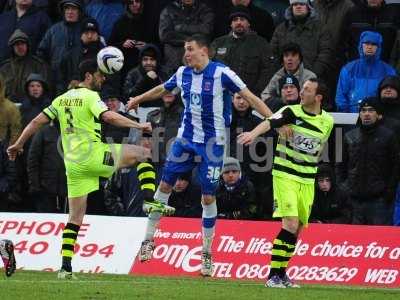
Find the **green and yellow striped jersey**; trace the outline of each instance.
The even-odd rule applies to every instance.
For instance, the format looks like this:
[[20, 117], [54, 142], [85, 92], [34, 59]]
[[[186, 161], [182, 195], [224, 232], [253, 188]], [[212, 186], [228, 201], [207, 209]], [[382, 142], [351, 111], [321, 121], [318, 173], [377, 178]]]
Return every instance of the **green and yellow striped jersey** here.
[[279, 138], [276, 149], [272, 173], [273, 175], [290, 179], [303, 183], [310, 184], [314, 184], [317, 171], [317, 166], [325, 144], [329, 137], [334, 124], [332, 116], [323, 110], [320, 115], [316, 115], [305, 112], [301, 104], [283, 107], [269, 119], [272, 129], [286, 125], [293, 129], [293, 137], [289, 140]]
[[53, 119], [57, 118], [60, 124], [61, 135], [64, 154], [64, 158], [77, 162], [87, 159], [90, 155], [92, 149], [99, 143], [101, 143], [101, 130], [100, 115], [104, 112], [108, 110], [106, 105], [102, 102], [97, 92], [91, 90], [86, 88], [80, 87], [81, 88], [72, 89], [57, 97], [43, 112], [48, 118]]

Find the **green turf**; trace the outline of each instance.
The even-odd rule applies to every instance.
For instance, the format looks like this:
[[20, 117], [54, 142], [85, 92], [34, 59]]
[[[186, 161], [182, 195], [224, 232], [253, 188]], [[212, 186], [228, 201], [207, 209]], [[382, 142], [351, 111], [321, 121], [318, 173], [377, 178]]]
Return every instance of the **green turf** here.
[[79, 281], [68, 281], [56, 280], [56, 273], [20, 271], [10, 278], [0, 277], [0, 299], [31, 299], [35, 300], [46, 299], [58, 299], [62, 300], [73, 299], [87, 300], [94, 299], [179, 299], [228, 299], [237, 299], [246, 300], [255, 299], [314, 300], [326, 300], [369, 299], [373, 300], [382, 299], [386, 300], [393, 299], [400, 300], [400, 289], [382, 289], [340, 286], [326, 286], [306, 285], [299, 289], [273, 289], [265, 288], [262, 282], [242, 281], [231, 281], [211, 279], [181, 277], [177, 278], [157, 277], [136, 277], [121, 275], [103, 275], [79, 274]]

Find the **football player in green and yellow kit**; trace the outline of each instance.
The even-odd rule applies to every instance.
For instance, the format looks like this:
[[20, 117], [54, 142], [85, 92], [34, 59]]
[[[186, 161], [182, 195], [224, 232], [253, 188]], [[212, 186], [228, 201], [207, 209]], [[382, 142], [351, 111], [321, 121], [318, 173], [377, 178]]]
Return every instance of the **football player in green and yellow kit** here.
[[286, 268], [295, 248], [298, 236], [302, 228], [308, 226], [308, 220], [311, 210], [314, 197], [314, 186], [318, 163], [325, 144], [329, 137], [333, 126], [333, 118], [321, 108], [321, 102], [327, 100], [328, 94], [326, 85], [317, 79], [311, 79], [305, 82], [300, 94], [301, 100], [300, 104], [296, 105], [285, 106], [250, 132], [245, 132], [238, 136], [239, 143], [246, 145], [251, 144], [255, 138], [273, 128], [277, 128], [287, 125], [291, 134], [284, 137], [280, 137], [276, 149], [272, 173], [273, 177], [274, 209], [273, 217], [282, 218], [282, 227], [273, 243], [270, 272], [266, 286], [279, 288], [298, 287], [298, 285], [291, 281], [286, 274]]
[[[135, 128], [151, 132], [151, 123], [140, 124], [108, 109], [101, 100], [98, 93], [105, 79], [103, 74], [99, 71], [95, 60], [84, 60], [79, 67], [82, 82], [76, 87], [59, 96], [33, 120], [29, 123], [15, 143], [6, 150], [11, 160], [15, 159], [18, 153], [22, 151], [24, 143], [43, 125], [57, 118], [60, 124], [64, 161], [66, 169], [69, 204], [69, 218], [62, 235], [62, 265], [57, 277], [64, 279], [70, 279], [75, 277], [72, 273], [71, 263], [74, 252], [74, 247], [81, 224], [86, 211], [87, 197], [89, 193], [99, 189], [100, 183], [100, 177], [110, 177], [116, 169], [131, 167], [138, 163], [137, 170], [143, 172], [141, 176], [144, 181], [140, 188], [155, 191], [155, 175], [154, 168], [147, 161], [151, 156], [150, 150], [139, 146], [124, 144], [106, 144], [101, 141], [101, 121], [120, 127]], [[172, 208], [153, 200], [152, 204], [147, 202], [147, 208], [156, 210], [163, 214], [173, 213]]]

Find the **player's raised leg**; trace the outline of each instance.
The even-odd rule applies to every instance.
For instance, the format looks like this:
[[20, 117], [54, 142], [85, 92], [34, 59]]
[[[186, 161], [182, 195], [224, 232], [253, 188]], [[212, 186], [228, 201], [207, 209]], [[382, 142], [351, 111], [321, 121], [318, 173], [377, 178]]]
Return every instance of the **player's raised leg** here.
[[72, 260], [74, 253], [74, 248], [77, 238], [80, 227], [83, 221], [84, 216], [86, 211], [87, 203], [87, 195], [79, 197], [73, 197], [69, 198], [69, 215], [68, 222], [65, 227], [63, 232], [62, 239], [62, 265], [60, 270], [58, 274], [58, 279], [76, 279], [72, 272]]

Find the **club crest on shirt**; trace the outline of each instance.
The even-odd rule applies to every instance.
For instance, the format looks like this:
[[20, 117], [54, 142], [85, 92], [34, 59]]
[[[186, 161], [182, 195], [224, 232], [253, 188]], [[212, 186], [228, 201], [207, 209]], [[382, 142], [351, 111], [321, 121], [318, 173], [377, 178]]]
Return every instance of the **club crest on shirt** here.
[[212, 87], [212, 83], [209, 81], [204, 81], [203, 86], [203, 90], [206, 92], [210, 92]]

